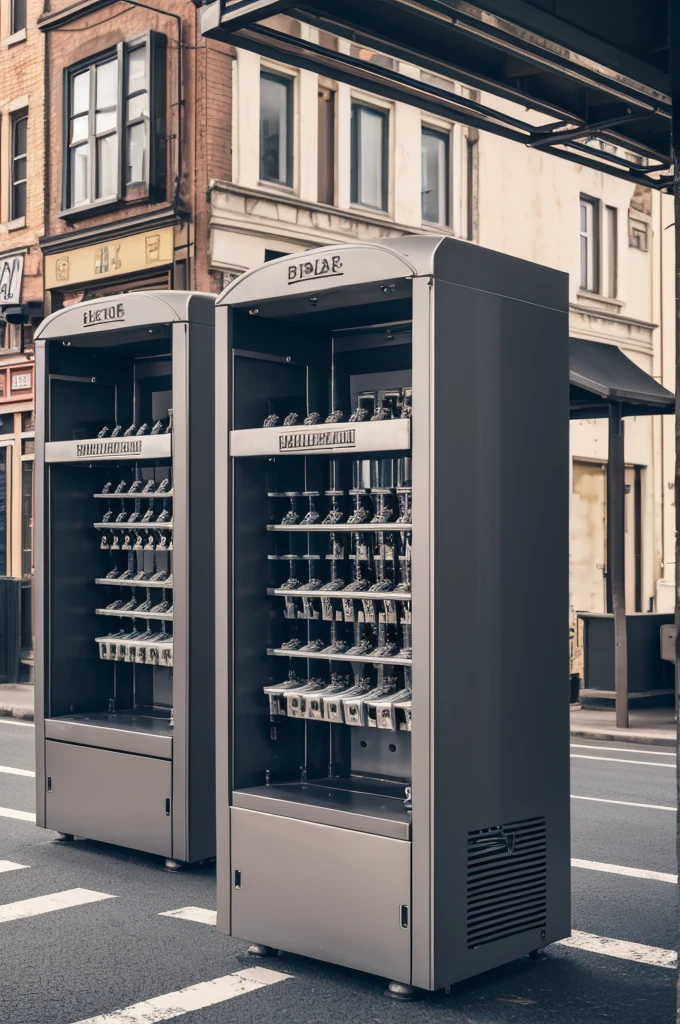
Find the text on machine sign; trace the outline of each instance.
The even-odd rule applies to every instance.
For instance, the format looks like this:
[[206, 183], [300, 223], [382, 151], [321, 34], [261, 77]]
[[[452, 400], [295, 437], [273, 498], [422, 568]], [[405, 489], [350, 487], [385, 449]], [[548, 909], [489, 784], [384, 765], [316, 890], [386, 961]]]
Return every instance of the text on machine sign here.
[[329, 258], [322, 257], [312, 260], [307, 260], [289, 265], [288, 270], [288, 284], [292, 285], [306, 280], [322, 278], [333, 276], [342, 276], [344, 272], [341, 256], [333, 256]]
[[83, 327], [89, 327], [112, 321], [121, 321], [125, 320], [125, 308], [122, 302], [96, 308], [90, 308], [83, 311]]
[[76, 455], [79, 458], [85, 458], [99, 456], [120, 455], [141, 454], [142, 450], [142, 440], [112, 440], [110, 441], [91, 441], [77, 444]]
[[341, 430], [326, 430], [285, 434], [279, 435], [279, 451], [287, 451], [315, 448], [344, 447], [354, 447], [356, 442], [354, 429], [343, 429]]

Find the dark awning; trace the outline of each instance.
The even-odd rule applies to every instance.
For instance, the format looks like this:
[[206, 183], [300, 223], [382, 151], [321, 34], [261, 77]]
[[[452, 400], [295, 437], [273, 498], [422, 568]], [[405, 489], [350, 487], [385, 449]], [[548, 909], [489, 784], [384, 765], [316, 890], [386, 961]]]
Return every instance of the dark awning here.
[[629, 359], [616, 345], [570, 337], [569, 344], [570, 399], [570, 415], [571, 419], [606, 417], [608, 413], [608, 403], [621, 402], [623, 416], [636, 416], [669, 413], [674, 411], [674, 395]]

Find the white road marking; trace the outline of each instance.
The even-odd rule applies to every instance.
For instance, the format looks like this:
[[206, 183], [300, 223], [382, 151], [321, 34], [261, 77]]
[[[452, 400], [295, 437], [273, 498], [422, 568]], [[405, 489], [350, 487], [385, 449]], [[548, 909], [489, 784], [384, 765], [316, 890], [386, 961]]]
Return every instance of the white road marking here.
[[8, 766], [0, 766], [0, 773], [10, 774], [35, 778], [35, 773], [34, 771], [10, 767]]
[[160, 913], [159, 916], [166, 916], [209, 925], [216, 926], [216, 911], [198, 907], [185, 907], [179, 909]]
[[628, 876], [633, 877], [659, 881], [676, 884], [678, 880], [677, 875], [624, 866], [591, 861], [572, 858], [571, 863], [572, 867]]
[[35, 822], [36, 818], [36, 813], [17, 810], [12, 808], [6, 808], [0, 807], [0, 817], [5, 817], [28, 821]]
[[631, 754], [650, 756], [662, 756], [676, 758], [676, 752], [664, 752], [657, 750], [650, 750], [625, 748], [619, 748], [607, 746], [599, 746], [588, 744], [571, 743], [570, 747], [577, 749], [598, 750], [612, 752], [621, 752]]
[[156, 1024], [195, 1010], [211, 1006], [288, 979], [294, 976], [260, 967], [252, 967], [232, 974], [131, 1005], [116, 1011], [77, 1022], [77, 1024]]
[[610, 757], [606, 757], [575, 754], [570, 754], [571, 758], [594, 760], [606, 761], [618, 763], [633, 764], [648, 766], [661, 767], [667, 768], [675, 771], [676, 766], [674, 764], [655, 762], [648, 762], [626, 759], [622, 759]]
[[675, 812], [676, 808], [672, 806], [649, 804], [601, 798], [571, 794], [572, 799], [582, 800], [627, 806], [665, 811]]
[[618, 958], [660, 967], [674, 969], [677, 964], [677, 955], [675, 951], [637, 943], [619, 940], [578, 931], [572, 931], [571, 937], [556, 943], [561, 945]]
[[5, 860], [0, 860], [0, 873], [6, 872], [14, 870], [25, 869], [29, 867], [29, 866]]
[[0, 906], [0, 923], [36, 916], [46, 913], [118, 897], [112, 895], [81, 888], [75, 888], [69, 890], [7, 904]]
[[0, 725], [9, 724], [24, 727], [34, 728], [34, 722], [22, 721], [9, 716], [0, 716]]

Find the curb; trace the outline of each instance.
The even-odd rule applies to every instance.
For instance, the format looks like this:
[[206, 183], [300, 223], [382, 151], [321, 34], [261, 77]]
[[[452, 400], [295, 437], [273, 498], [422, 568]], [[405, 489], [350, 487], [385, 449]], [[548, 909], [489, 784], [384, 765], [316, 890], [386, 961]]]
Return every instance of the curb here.
[[34, 712], [24, 708], [20, 707], [4, 706], [0, 706], [0, 718], [13, 718], [26, 721], [34, 722]]
[[676, 739], [665, 736], [654, 737], [654, 736], [635, 734], [634, 732], [630, 735], [622, 735], [623, 731], [615, 733], [608, 731], [593, 729], [576, 729], [572, 728], [570, 731], [570, 736], [580, 738], [623, 742], [633, 744], [665, 746], [675, 748], [677, 744]]

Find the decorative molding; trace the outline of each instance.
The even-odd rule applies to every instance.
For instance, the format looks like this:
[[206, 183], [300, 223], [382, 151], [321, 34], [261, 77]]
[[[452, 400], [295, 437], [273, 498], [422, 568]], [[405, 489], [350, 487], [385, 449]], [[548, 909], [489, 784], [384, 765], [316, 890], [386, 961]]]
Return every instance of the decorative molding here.
[[140, 233], [148, 230], [174, 226], [179, 223], [179, 218], [173, 207], [168, 206], [154, 212], [115, 221], [109, 221], [71, 232], [50, 236], [43, 236], [39, 240], [42, 251], [46, 255], [78, 248], [98, 242], [105, 242]]
[[637, 319], [575, 303], [570, 303], [570, 335], [613, 344], [622, 348], [648, 355], [654, 354], [654, 331], [658, 328], [658, 324]]

